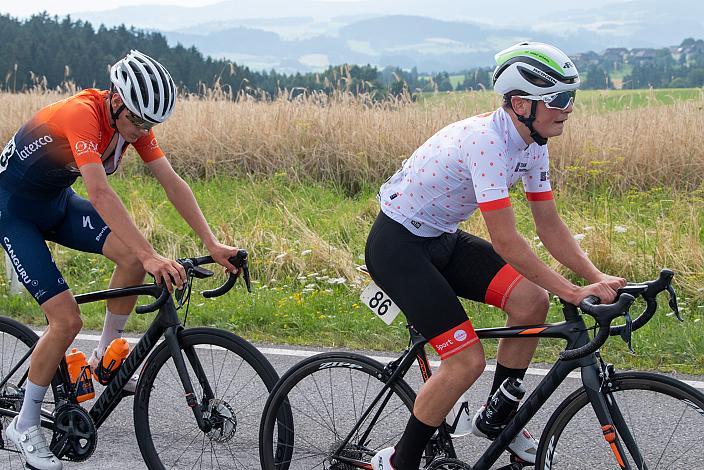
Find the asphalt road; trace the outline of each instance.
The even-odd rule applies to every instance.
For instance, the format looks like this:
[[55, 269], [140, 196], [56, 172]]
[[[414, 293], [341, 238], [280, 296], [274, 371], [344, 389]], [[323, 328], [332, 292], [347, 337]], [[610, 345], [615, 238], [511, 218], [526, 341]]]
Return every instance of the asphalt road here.
[[[151, 425], [159, 452], [172, 462], [173, 468], [233, 468], [222, 461], [223, 455], [231, 457], [230, 462], [235, 462], [234, 468], [258, 469], [256, 447], [258, 422], [265, 395], [254, 379], [243, 379], [242, 383], [233, 386], [227, 378], [234, 375], [247, 377], [246, 365], [221, 351], [201, 350], [205, 368], [212, 368], [213, 374], [219, 378], [222, 390], [240, 398], [225, 398], [225, 404], [219, 404], [219, 411], [226, 413], [230, 410], [237, 416], [237, 437], [240, 446], [231, 446], [227, 436], [215, 436], [215, 442], [219, 438], [225, 441], [226, 452], [210, 452], [214, 447], [211, 439], [202, 439], [203, 435], [191, 429], [193, 420], [182, 393], [178, 391], [175, 373], [165, 369], [155, 390], [159, 399], [152, 399], [155, 409]], [[107, 470], [141, 469], [146, 467], [139, 449], [132, 416], [133, 398], [125, 398], [99, 430], [97, 448], [91, 459], [81, 463], [65, 462], [64, 468], [70, 470], [98, 469]], [[317, 351], [296, 349], [283, 346], [259, 345], [261, 349], [280, 375], [304, 357], [313, 355]], [[576, 376], [567, 379], [533, 420], [529, 428], [537, 438], [552, 412], [563, 399], [581, 384]], [[568, 448], [558, 447], [557, 468], [587, 468], [571, 462], [571, 455], [582, 450], [584, 435], [596, 435], [590, 427], [594, 417], [584, 413], [584, 422], [589, 434], [578, 428], [571, 430], [578, 439]], [[460, 455], [471, 461], [487, 447], [488, 442], [471, 435], [456, 440]], [[470, 409], [474, 410], [484, 402], [490, 386], [492, 374], [487, 372], [469, 392]], [[85, 332], [76, 342], [77, 347], [88, 354], [97, 343], [97, 333]], [[668, 418], [668, 412], [657, 407], [671, 407], [673, 403], [638, 402], [633, 405], [652, 410], [654, 415]], [[21, 469], [20, 461], [12, 454], [0, 451], [0, 469]], [[533, 390], [547, 369], [530, 369], [526, 382], [528, 390]], [[704, 377], [678, 377], [687, 381], [704, 391]], [[420, 384], [419, 374], [414, 370], [407, 378], [415, 390]], [[645, 423], [644, 429], [652, 428], [656, 441], [662, 440], [654, 423]], [[382, 361], [392, 358], [394, 354], [366, 353]], [[324, 436], [312, 434], [306, 437], [314, 442], [323, 442]], [[699, 441], [687, 440], [701, 450], [704, 440], [703, 436]], [[672, 421], [682, 420], [679, 408], [672, 417]], [[704, 416], [686, 417], [695, 420], [701, 426]], [[399, 418], [403, 423], [394, 425], [400, 434], [405, 418]], [[700, 465], [686, 468], [704, 468], [704, 456]], [[656, 468], [684, 468], [673, 465]], [[648, 401], [653, 397], [647, 396], [642, 399]], [[688, 449], [678, 449], [683, 454]], [[559, 455], [564, 464], [560, 466]], [[249, 398], [241, 402], [242, 396]], [[700, 426], [697, 434], [702, 435]]]

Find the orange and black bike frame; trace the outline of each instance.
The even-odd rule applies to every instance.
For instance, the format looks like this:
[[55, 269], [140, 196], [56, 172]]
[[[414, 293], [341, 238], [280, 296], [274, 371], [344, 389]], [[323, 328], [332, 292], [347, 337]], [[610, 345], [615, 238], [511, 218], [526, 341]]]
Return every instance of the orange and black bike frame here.
[[[632, 469], [625, 457], [624, 449], [619, 437], [623, 440], [630, 456], [638, 468], [644, 468], [643, 458], [612, 394], [605, 390], [602, 377], [609, 375], [605, 365], [599, 360], [597, 352], [579, 359], [569, 360], [558, 360], [523, 404], [513, 418], [473, 466], [473, 470], [485, 470], [491, 468], [507, 448], [511, 441], [529, 422], [572, 371], [580, 368], [582, 381], [595, 413], [617, 462], [622, 469]], [[390, 388], [397, 380], [401, 380], [417, 360], [424, 382], [433, 374], [424, 347], [428, 341], [409, 325], [411, 339], [408, 347], [400, 358], [388, 364], [385, 368], [387, 375], [384, 386], [339, 446], [333, 458], [337, 461], [357, 468], [370, 468], [368, 463], [344, 456], [342, 452], [354, 436], [360, 435], [359, 442], [365, 441], [392, 395]], [[475, 329], [479, 339], [555, 338], [567, 341], [567, 350], [580, 348], [590, 342], [589, 329], [574, 305], [563, 304], [565, 322], [527, 326]], [[457, 458], [450, 434], [455, 429], [444, 421], [430, 444], [443, 451], [447, 457]], [[379, 404], [374, 417], [365, 425], [366, 430], [359, 430], [362, 424]]]

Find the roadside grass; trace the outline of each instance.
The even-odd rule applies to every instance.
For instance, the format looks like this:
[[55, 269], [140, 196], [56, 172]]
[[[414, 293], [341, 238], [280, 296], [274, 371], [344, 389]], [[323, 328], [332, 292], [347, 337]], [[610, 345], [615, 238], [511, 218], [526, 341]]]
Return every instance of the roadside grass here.
[[[684, 101], [704, 101], [704, 92], [698, 88], [684, 88], [682, 89], [647, 89], [625, 90], [579, 90], [575, 104], [575, 112], [580, 113], [603, 113], [648, 107], [670, 105]], [[424, 93], [418, 96], [417, 100], [420, 105], [432, 107], [442, 105], [464, 109], [468, 116], [498, 107], [501, 103], [501, 97], [492, 91], [464, 91], [460, 92], [450, 92]]]
[[[366, 279], [355, 271], [354, 265], [363, 263], [363, 249], [367, 232], [378, 210], [374, 195], [377, 188], [365, 187], [351, 197], [340, 186], [316, 182], [292, 183], [285, 173], [268, 178], [252, 179], [217, 178], [190, 182], [209, 222], [221, 240], [250, 250], [254, 293], [248, 295], [241, 285], [227, 296], [208, 300], [197, 293], [224, 280], [223, 276], [196, 284], [188, 317], [188, 325], [210, 325], [228, 329], [252, 341], [378, 350], [400, 350], [408, 338], [401, 318], [389, 328], [371, 315], [357, 298]], [[596, 187], [587, 192], [558, 191], [557, 198], [561, 215], [595, 263], [605, 271], [636, 281], [655, 278], [660, 267], [674, 268], [679, 296], [686, 323], [680, 324], [662, 312], [633, 337], [637, 355], [631, 355], [619, 338], [613, 338], [605, 348], [605, 356], [619, 367], [655, 369], [704, 374], [704, 192], [677, 192], [663, 188], [620, 194]], [[172, 257], [205, 254], [205, 250], [164, 197], [161, 189], [150, 177], [135, 175], [110, 179], [141, 229], [161, 253]], [[113, 268], [107, 259], [53, 246], [53, 253], [65, 277], [76, 293], [106, 288]], [[9, 296], [4, 280], [0, 286], [0, 307], [2, 313], [35, 325], [45, 324], [41, 311], [28, 296]], [[531, 218], [523, 196], [518, 192], [512, 196], [519, 229], [543, 259], [557, 267], [535, 236]], [[502, 325], [505, 317], [498, 309], [468, 302], [464, 304], [476, 328]], [[101, 329], [104, 304], [82, 305], [85, 328]], [[553, 361], [563, 344], [545, 341], [535, 360], [545, 362]], [[127, 330], [137, 332], [146, 330], [152, 314], [131, 317]], [[487, 237], [481, 216], [476, 214], [462, 228]], [[553, 301], [548, 320], [561, 320], [559, 305]], [[495, 355], [495, 342], [485, 342], [488, 357]]]
[[[337, 184], [346, 194], [353, 195], [368, 185], [378, 185], [433, 134], [450, 123], [497, 108], [500, 98], [490, 91], [424, 95], [415, 103], [407, 96], [378, 102], [368, 95], [335, 94], [331, 96], [315, 94], [289, 99], [283, 96], [266, 103], [246, 96], [232, 100], [226, 93], [215, 90], [205, 98], [189, 96], [181, 98], [172, 118], [157, 129], [157, 137], [177, 172], [190, 178], [239, 177], [246, 175], [269, 177], [284, 172], [291, 181], [306, 182], [311, 180]], [[584, 91], [579, 93], [576, 106], [560, 139], [551, 139], [550, 148], [554, 179], [575, 190], [588, 191], [595, 185], [612, 188], [623, 194], [632, 188], [646, 190], [663, 185], [682, 191], [696, 189], [704, 185], [704, 116], [701, 112], [703, 97], [697, 89], [669, 90]], [[0, 105], [5, 117], [0, 123], [0, 141], [5, 142], [41, 106], [65, 97], [64, 93], [39, 91], [20, 94], [0, 93]], [[134, 173], [142, 174], [142, 166], [133, 166]]]

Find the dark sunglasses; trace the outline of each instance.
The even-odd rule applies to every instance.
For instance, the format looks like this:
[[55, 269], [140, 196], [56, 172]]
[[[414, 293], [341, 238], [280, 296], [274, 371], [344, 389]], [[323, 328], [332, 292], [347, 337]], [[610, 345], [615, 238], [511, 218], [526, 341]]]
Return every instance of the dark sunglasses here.
[[135, 115], [130, 111], [128, 110], [125, 115], [128, 121], [136, 127], [142, 130], [149, 130], [154, 127], [157, 123], [150, 122], [143, 119]]
[[519, 96], [522, 98], [537, 101], [544, 101], [546, 108], [565, 110], [572, 104], [573, 104], [576, 98], [576, 89], [571, 91], [567, 91], [554, 93], [543, 95], [531, 95]]

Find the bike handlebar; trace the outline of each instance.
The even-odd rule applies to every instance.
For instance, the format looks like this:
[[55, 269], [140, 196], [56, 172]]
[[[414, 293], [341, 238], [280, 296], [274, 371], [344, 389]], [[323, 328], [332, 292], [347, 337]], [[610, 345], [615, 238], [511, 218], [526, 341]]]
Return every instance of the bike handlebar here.
[[565, 350], [560, 353], [560, 359], [567, 361], [587, 356], [597, 351], [606, 341], [610, 335], [610, 323], [616, 318], [622, 315], [628, 314], [628, 310], [635, 300], [634, 295], [623, 293], [614, 304], [600, 304], [598, 298], [593, 296], [588, 297], [581, 302], [579, 306], [581, 311], [595, 318], [599, 327], [598, 332], [588, 344], [575, 349]]
[[[653, 316], [657, 309], [657, 302], [656, 297], [660, 292], [667, 291], [670, 295], [669, 305], [674, 312], [678, 320], [682, 321], [677, 304], [676, 295], [671, 283], [675, 273], [668, 269], [663, 269], [656, 280], [629, 284], [617, 291], [617, 302], [608, 305], [600, 304], [598, 298], [591, 296], [583, 300], [578, 307], [581, 311], [596, 319], [598, 330], [592, 341], [581, 347], [560, 352], [560, 360], [572, 360], [587, 356], [597, 351], [606, 341], [611, 336], [619, 335], [630, 345], [631, 336], [632, 332], [644, 326]], [[645, 309], [635, 320], [631, 320], [629, 312], [630, 307], [638, 296], [642, 297], [646, 303]], [[620, 316], [625, 316], [626, 324], [612, 327], [611, 322]]]
[[[223, 295], [231, 290], [240, 274], [244, 274], [243, 275], [248, 292], [251, 292], [251, 283], [248, 265], [248, 254], [246, 250], [239, 250], [237, 254], [228, 260], [238, 269], [237, 273], [230, 272], [228, 278], [223, 285], [215, 289], [204, 291], [200, 293], [207, 298], [212, 298]], [[183, 266], [186, 271], [188, 277], [192, 277], [204, 278], [212, 276], [214, 272], [198, 267], [205, 264], [209, 264], [214, 262], [212, 256], [205, 256], [201, 257], [187, 258], [178, 259], [177, 262]], [[152, 303], [147, 305], [139, 306], [135, 309], [136, 313], [141, 314], [152, 312], [157, 310], [163, 306], [171, 295], [165, 285], [162, 285], [160, 293], [157, 299]]]

